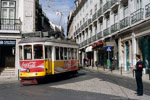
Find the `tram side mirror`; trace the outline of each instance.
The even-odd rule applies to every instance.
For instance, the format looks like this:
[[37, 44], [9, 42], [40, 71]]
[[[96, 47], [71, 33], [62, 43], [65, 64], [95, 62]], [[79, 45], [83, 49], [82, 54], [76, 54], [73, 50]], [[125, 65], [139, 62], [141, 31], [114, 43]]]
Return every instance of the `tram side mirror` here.
[[15, 55], [15, 47], [13, 47], [12, 50], [12, 55]]

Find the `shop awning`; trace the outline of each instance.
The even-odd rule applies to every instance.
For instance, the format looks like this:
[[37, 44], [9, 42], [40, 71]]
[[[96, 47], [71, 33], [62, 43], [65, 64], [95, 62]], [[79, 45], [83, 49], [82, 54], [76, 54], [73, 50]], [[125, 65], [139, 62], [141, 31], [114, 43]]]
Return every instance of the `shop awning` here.
[[86, 52], [91, 52], [92, 50], [92, 46], [90, 46], [86, 48], [85, 51]]

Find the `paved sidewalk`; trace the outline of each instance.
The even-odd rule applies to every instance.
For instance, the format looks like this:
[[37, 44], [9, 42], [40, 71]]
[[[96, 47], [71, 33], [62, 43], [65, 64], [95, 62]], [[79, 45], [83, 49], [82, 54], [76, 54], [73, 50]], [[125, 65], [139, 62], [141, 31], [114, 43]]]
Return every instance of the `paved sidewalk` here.
[[0, 84], [4, 84], [13, 83], [18, 81], [18, 78], [16, 77], [6, 77], [2, 76], [4, 77], [0, 77]]
[[[110, 69], [105, 69], [101, 67], [91, 67], [90, 65], [89, 67], [83, 67], [84, 69], [92, 70], [92, 71], [98, 71], [98, 72], [101, 72], [106, 74], [113, 74], [113, 75], [117, 75], [117, 76], [125, 76], [126, 77], [134, 78], [135, 79], [135, 74], [133, 75], [133, 71], [122, 71], [122, 74], [121, 74], [121, 70], [112, 70], [112, 73]], [[142, 79], [143, 79], [143, 82], [147, 82], [147, 83], [150, 83], [150, 80], [149, 80], [149, 74], [143, 74]], [[134, 77], [133, 76], [134, 76]]]

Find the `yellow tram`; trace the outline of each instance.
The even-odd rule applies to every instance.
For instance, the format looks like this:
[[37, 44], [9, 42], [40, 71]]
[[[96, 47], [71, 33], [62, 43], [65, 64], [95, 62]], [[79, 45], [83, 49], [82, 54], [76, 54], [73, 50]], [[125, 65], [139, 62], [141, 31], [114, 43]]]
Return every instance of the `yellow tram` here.
[[43, 38], [39, 37], [32, 37], [28, 38], [23, 38], [19, 43], [19, 51], [20, 67], [20, 71], [19, 76], [21, 80], [21, 84], [38, 84], [38, 79], [43, 78], [46, 76], [51, 75], [53, 75], [66, 72], [77, 72], [78, 68], [78, 45], [74, 42], [65, 40], [53, 39], [48, 38], [44, 37]]

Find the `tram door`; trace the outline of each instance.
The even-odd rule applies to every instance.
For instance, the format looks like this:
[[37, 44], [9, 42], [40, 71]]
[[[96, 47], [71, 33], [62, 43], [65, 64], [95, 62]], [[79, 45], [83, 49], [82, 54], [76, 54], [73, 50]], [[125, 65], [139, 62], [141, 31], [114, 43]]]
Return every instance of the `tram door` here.
[[48, 46], [46, 46], [45, 49], [45, 60], [46, 74], [49, 75], [50, 75], [52, 71], [52, 47]]

